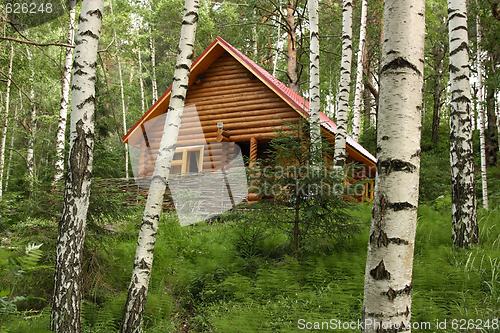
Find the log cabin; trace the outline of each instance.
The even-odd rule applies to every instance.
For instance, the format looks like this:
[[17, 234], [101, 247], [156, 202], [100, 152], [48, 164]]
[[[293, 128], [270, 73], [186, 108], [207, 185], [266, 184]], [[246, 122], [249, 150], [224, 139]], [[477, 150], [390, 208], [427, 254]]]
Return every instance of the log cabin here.
[[[176, 150], [172, 164], [171, 174], [187, 174], [212, 172], [223, 167], [225, 161], [234, 157], [238, 152], [252, 160], [263, 157], [270, 148], [269, 142], [276, 134], [275, 128], [281, 128], [285, 123], [298, 122], [300, 118], [308, 119], [309, 103], [238, 50], [218, 36], [192, 65], [183, 115]], [[128, 132], [123, 138], [123, 142], [138, 148], [138, 161], [134, 171], [136, 178], [151, 177], [158, 152], [171, 92], [171, 86]], [[347, 135], [347, 163], [355, 162], [363, 166], [364, 173], [361, 177], [373, 178], [375, 174], [376, 158], [352, 138]], [[327, 134], [330, 141], [334, 142], [337, 125], [321, 112], [320, 116], [322, 132]], [[371, 191], [372, 184], [367, 184], [364, 199]], [[250, 193], [246, 200], [257, 200]]]

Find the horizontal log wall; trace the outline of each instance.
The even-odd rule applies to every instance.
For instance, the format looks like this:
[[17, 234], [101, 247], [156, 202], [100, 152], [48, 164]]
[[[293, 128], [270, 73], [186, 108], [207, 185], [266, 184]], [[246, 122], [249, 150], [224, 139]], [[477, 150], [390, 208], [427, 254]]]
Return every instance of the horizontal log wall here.
[[[196, 83], [189, 87], [185, 103], [186, 107], [183, 114], [177, 147], [201, 145], [211, 143], [204, 148], [203, 171], [214, 170], [220, 166], [222, 150], [213, 148], [217, 135], [217, 122], [223, 122], [224, 130], [228, 130], [231, 142], [248, 142], [253, 136], [258, 140], [268, 140], [276, 135], [274, 129], [282, 127], [286, 123], [296, 123], [300, 118], [299, 114], [235, 59], [226, 53], [220, 57], [203, 73], [196, 78]], [[152, 125], [147, 126], [147, 136], [149, 140], [149, 149], [145, 149], [148, 153], [141, 153], [139, 172], [140, 176], [151, 176], [153, 171], [163, 131], [164, 121], [157, 121]], [[234, 148], [225, 153], [229, 159], [234, 157]]]

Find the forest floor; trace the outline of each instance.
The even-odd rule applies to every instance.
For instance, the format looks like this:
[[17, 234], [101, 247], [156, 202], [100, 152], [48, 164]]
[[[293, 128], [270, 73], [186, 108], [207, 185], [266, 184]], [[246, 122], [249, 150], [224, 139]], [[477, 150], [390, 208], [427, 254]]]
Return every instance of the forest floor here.
[[[261, 228], [243, 229], [230, 221], [198, 224], [181, 228], [174, 214], [164, 214], [160, 222], [145, 320], [145, 332], [298, 332], [326, 321], [330, 330], [311, 329], [316, 332], [333, 330], [340, 325], [361, 320], [365, 266], [371, 208], [369, 204], [359, 204], [351, 211], [363, 225], [361, 232], [347, 242], [329, 249], [304, 251], [298, 260], [291, 258], [286, 235], [267, 231], [263, 238]], [[432, 205], [420, 205], [415, 248], [412, 316], [413, 324], [425, 327], [413, 331], [466, 332], [498, 332], [500, 312], [500, 210], [479, 211], [481, 244], [468, 250], [451, 247], [450, 198], [440, 198]], [[42, 260], [27, 267], [22, 265], [23, 251], [0, 248], [1, 332], [48, 332], [50, 313], [49, 305], [53, 276], [52, 263], [57, 223], [42, 219], [29, 219], [3, 231], [2, 243], [9, 241], [12, 247], [20, 247], [21, 243], [44, 243]], [[85, 253], [85, 298], [82, 312], [84, 332], [118, 332], [131, 272], [141, 211], [136, 211], [120, 221], [106, 221], [117, 231], [89, 229]], [[437, 324], [446, 321], [446, 329], [438, 329]], [[361, 331], [352, 327], [341, 331]]]

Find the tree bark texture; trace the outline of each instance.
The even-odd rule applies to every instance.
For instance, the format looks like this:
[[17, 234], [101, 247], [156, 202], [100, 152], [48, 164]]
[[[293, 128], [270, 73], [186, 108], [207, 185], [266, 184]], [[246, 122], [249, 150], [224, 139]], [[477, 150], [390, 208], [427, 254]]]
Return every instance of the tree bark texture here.
[[321, 158], [321, 136], [320, 119], [319, 115], [321, 102], [320, 97], [320, 83], [319, 60], [320, 49], [319, 40], [319, 25], [318, 0], [308, 0], [309, 10], [310, 34], [310, 97], [309, 109], [310, 119], [310, 128], [311, 148], [313, 151], [313, 160], [318, 162]]
[[[29, 178], [30, 194], [33, 187], [35, 175], [35, 165], [34, 146], [36, 134], [36, 106], [34, 102], [33, 102], [30, 109], [30, 124], [28, 132], [28, 142], [26, 154], [27, 171], [28, 171]], [[32, 56], [30, 51], [28, 47], [26, 47], [26, 52], [29, 63], [31, 67], [31, 76], [29, 80], [30, 84], [30, 100], [34, 101], [35, 94], [34, 87], [34, 79], [35, 73], [32, 61]]]
[[452, 240], [454, 245], [460, 247], [467, 247], [472, 244], [478, 243], [478, 232], [474, 166], [473, 157], [471, 113], [470, 105], [471, 101], [469, 75], [469, 55], [466, 0], [448, 0], [448, 10], [450, 53], [450, 81], [451, 85], [450, 122], [450, 154], [452, 193]]
[[[377, 172], [365, 277], [364, 299], [362, 312], [365, 325], [363, 332], [381, 332], [412, 331], [406, 327], [411, 321], [411, 299], [414, 246], [416, 229], [419, 186], [421, 116], [422, 102], [424, 60], [425, 0], [386, 0], [384, 10], [385, 23], [380, 80], [380, 107], [378, 116], [377, 139]], [[388, 323], [392, 323], [392, 328], [387, 327]]]
[[149, 37], [152, 68], [152, 89], [153, 99], [152, 104], [154, 104], [158, 99], [157, 83], [156, 76], [155, 54], [155, 50], [154, 41], [151, 32], [151, 27], [149, 27], [149, 31], [150, 39]]
[[294, 13], [295, 13], [294, 5], [293, 0], [289, 0], [286, 10], [287, 15], [286, 17], [286, 21], [288, 29], [288, 52], [287, 69], [287, 73], [289, 81], [289, 87], [293, 92], [299, 93], [298, 79], [297, 58], [297, 49], [296, 30]]
[[74, 333], [81, 332], [82, 267], [83, 250], [92, 176], [92, 170], [94, 139], [95, 85], [98, 46], [103, 9], [103, 1], [93, 0], [83, 0], [79, 21], [79, 26], [75, 44], [75, 57], [73, 65], [73, 76], [70, 129], [70, 143], [67, 174], [62, 216], [59, 222], [59, 228], [56, 249], [55, 280], [51, 319], [51, 330], [55, 332], [68, 333]]
[[364, 47], [366, 40], [366, 33], [367, 11], [367, 0], [362, 0], [361, 22], [360, 29], [360, 37], [358, 49], [357, 69], [356, 82], [355, 93], [355, 97], [353, 107], [353, 138], [357, 141], [359, 138], [360, 133], [361, 117], [361, 101], [363, 85], [363, 62]]
[[482, 185], [483, 207], [488, 210], [488, 190], [487, 181], [486, 158], [485, 135], [485, 131], [484, 120], [485, 122], [483, 103], [483, 92], [482, 75], [482, 71], [481, 46], [480, 48], [481, 40], [481, 31], [480, 27], [479, 16], [477, 16], [476, 19], [477, 41], [477, 61], [478, 83], [477, 103], [478, 119], [478, 124], [480, 140], [481, 171]]
[[12, 42], [10, 44], [10, 56], [8, 74], [6, 89], [5, 100], [5, 106], [3, 126], [2, 136], [1, 140], [0, 149], [0, 200], [3, 194], [2, 190], [5, 159], [5, 148], [7, 135], [8, 123], [9, 104], [10, 94], [10, 88], [12, 80], [12, 72], [13, 64], [14, 50]]
[[133, 270], [123, 317], [121, 329], [122, 333], [142, 332], [142, 325], [153, 261], [153, 256], [159, 219], [162, 209], [162, 203], [176, 146], [188, 85], [190, 70], [194, 55], [194, 45], [196, 29], [198, 18], [199, 0], [186, 0], [179, 44], [179, 53], [177, 59], [172, 88], [171, 97], [159, 150], [152, 178], [137, 244]]
[[145, 106], [144, 85], [143, 81], [142, 68], [142, 63], [140, 46], [139, 44], [138, 49], [138, 59], [139, 65], [138, 63], [139, 69], [140, 88], [141, 90], [141, 113], [145, 112], [146, 111]]
[[437, 145], [439, 141], [439, 131], [441, 114], [440, 110], [441, 110], [442, 89], [441, 87], [443, 71], [443, 67], [444, 57], [439, 59], [437, 65], [435, 69], [434, 86], [433, 99], [433, 111], [432, 134], [432, 140], [435, 145]]
[[340, 75], [340, 86], [338, 98], [337, 119], [337, 131], [335, 137], [335, 141], [334, 162], [337, 167], [341, 168], [344, 166], [346, 157], [346, 138], [350, 91], [351, 77], [352, 41], [352, 1], [348, 0], [343, 0], [343, 21], [342, 44], [342, 53]]
[[[71, 70], [73, 58], [73, 48], [69, 47], [66, 50], [64, 69], [62, 80], [62, 89], [61, 87], [62, 94], [59, 114], [58, 127], [56, 137], [56, 157], [55, 168], [56, 170], [54, 178], [54, 182], [57, 182], [63, 178], [64, 168], [64, 152], [66, 140], [65, 135], [68, 109], [71, 78]], [[70, 0], [70, 7], [68, 28], [67, 43], [69, 45], [74, 45], [75, 13], [76, 0]]]
[[498, 139], [499, 135], [498, 128], [496, 125], [497, 121], [497, 117], [495, 111], [495, 88], [488, 84], [487, 89], [487, 98], [486, 102], [487, 120], [488, 125], [486, 131], [486, 158], [487, 166], [493, 167], [498, 164], [497, 155], [499, 148]]

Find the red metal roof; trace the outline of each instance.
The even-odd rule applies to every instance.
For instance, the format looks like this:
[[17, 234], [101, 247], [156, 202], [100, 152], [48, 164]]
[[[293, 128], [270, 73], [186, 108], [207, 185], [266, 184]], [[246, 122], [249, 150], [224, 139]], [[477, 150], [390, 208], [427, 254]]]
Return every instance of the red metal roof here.
[[[196, 59], [191, 68], [195, 68], [205, 57], [207, 53], [213, 50], [215, 45], [218, 44], [224, 48], [229, 53], [245, 67], [277, 94], [293, 108], [303, 116], [309, 119], [309, 102], [299, 95], [258, 65], [244, 54], [220, 37], [217, 37], [203, 53]], [[376, 164], [376, 158], [350, 136], [346, 134], [346, 143], [371, 161]], [[152, 111], [156, 108], [157, 104], [161, 103], [171, 90], [171, 86], [144, 115], [137, 124], [133, 126], [129, 132], [123, 137], [123, 141], [141, 124], [143, 119], [147, 118]], [[320, 120], [323, 127], [335, 135], [338, 126], [330, 119], [324, 113], [320, 112]]]

